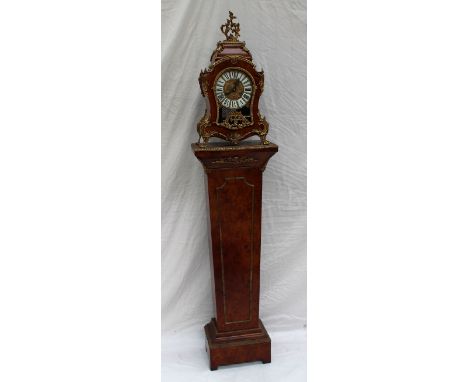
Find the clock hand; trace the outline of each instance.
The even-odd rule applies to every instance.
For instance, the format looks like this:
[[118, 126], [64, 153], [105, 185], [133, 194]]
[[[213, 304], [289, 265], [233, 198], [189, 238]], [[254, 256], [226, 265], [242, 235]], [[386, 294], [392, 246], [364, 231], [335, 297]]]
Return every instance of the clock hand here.
[[236, 91], [236, 85], [232, 85], [234, 86], [232, 87], [230, 92], [224, 94], [226, 95], [226, 96]]
[[238, 81], [233, 83], [232, 84], [231, 91], [225, 93], [226, 96], [237, 91], [237, 86], [238, 86], [240, 82]]

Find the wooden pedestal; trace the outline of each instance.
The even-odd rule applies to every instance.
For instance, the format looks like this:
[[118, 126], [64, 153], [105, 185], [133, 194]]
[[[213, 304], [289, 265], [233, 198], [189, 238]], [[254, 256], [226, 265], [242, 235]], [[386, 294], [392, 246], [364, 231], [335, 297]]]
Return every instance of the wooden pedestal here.
[[202, 163], [207, 175], [211, 240], [211, 259], [212, 283], [216, 317], [205, 326], [206, 341], [211, 370], [215, 370], [221, 365], [255, 361], [271, 362], [271, 341], [259, 318], [260, 253], [261, 241], [262, 173], [270, 157], [278, 151], [278, 146], [271, 143], [267, 145], [244, 142], [233, 147], [223, 143], [213, 144], [202, 147], [197, 144], [191, 144], [195, 155]]

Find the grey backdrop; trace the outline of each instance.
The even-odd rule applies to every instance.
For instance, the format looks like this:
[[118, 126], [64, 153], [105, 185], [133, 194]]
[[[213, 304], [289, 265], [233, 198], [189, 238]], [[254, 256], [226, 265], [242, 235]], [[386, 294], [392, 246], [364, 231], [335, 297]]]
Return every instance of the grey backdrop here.
[[204, 325], [213, 315], [210, 276], [206, 196], [203, 168], [192, 154], [190, 144], [197, 141], [196, 124], [204, 112], [204, 101], [199, 91], [198, 78], [200, 70], [208, 66], [210, 56], [218, 41], [224, 38], [219, 29], [228, 16], [228, 10], [232, 10], [237, 17], [241, 30], [241, 40], [245, 41], [252, 54], [258, 70], [263, 69], [265, 73], [265, 89], [260, 101], [260, 109], [270, 123], [269, 140], [279, 145], [279, 151], [270, 161], [264, 174], [263, 202], [260, 315], [268, 330], [296, 329], [305, 326], [306, 320], [306, 1], [298, 1], [204, 0], [195, 1], [173, 0], [162, 2], [162, 325], [163, 333], [193, 325]]

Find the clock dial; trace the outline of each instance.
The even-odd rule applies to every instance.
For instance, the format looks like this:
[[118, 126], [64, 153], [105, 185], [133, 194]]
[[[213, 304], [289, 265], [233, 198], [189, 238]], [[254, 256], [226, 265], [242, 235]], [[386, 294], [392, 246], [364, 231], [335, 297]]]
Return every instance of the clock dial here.
[[231, 109], [239, 109], [245, 106], [251, 98], [252, 92], [252, 84], [249, 76], [240, 70], [227, 70], [220, 75], [216, 83], [215, 88], [216, 96], [220, 104], [225, 107]]

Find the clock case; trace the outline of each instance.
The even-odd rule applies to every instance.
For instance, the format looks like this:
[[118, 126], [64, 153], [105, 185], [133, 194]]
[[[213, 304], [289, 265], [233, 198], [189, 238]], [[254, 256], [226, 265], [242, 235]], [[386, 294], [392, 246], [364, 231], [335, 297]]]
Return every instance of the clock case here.
[[[197, 125], [197, 131], [199, 135], [199, 144], [204, 147], [212, 136], [221, 138], [233, 144], [237, 144], [242, 140], [257, 134], [264, 145], [269, 143], [266, 139], [269, 126], [264, 116], [260, 113], [258, 105], [260, 96], [263, 92], [264, 80], [264, 72], [256, 70], [251, 55], [244, 42], [224, 40], [219, 42], [211, 57], [211, 63], [208, 69], [202, 70], [199, 77], [199, 82], [202, 96], [206, 99], [206, 106], [205, 113]], [[217, 100], [215, 90], [217, 78], [223, 73], [230, 70], [241, 70], [249, 76], [252, 82], [252, 96], [248, 103], [250, 110], [250, 118], [234, 113], [231, 118], [227, 118], [224, 122], [219, 122], [219, 111], [222, 106]]]

